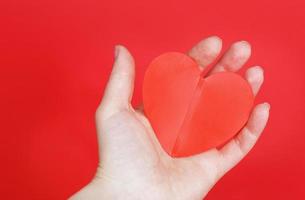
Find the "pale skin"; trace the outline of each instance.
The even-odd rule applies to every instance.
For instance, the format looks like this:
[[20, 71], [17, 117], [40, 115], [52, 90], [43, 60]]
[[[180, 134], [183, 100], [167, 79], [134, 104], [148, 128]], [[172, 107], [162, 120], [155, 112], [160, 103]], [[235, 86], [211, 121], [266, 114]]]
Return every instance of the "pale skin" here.
[[[134, 87], [135, 65], [132, 55], [124, 46], [117, 45], [115, 49], [115, 59], [112, 71], [101, 102], [96, 111], [96, 121], [99, 149], [99, 164], [95, 175], [91, 182], [69, 199], [76, 200], [115, 199], [150, 200], [199, 200], [203, 199], [219, 179], [243, 159], [254, 146], [266, 125], [269, 115], [270, 104], [266, 103], [259, 104], [255, 106], [246, 125], [237, 135], [221, 148], [214, 148], [193, 156], [181, 158], [172, 158], [162, 149], [148, 120], [145, 116], [141, 107], [133, 108], [131, 101]], [[240, 41], [232, 44], [215, 65], [210, 74], [225, 71], [236, 72], [244, 65], [251, 55], [251, 48], [248, 42]], [[202, 40], [186, 53], [196, 60], [200, 68], [203, 69], [213, 62], [220, 53], [222, 48], [222, 41], [219, 37], [213, 36]], [[257, 94], [264, 80], [263, 69], [257, 65], [246, 70], [245, 78], [251, 86], [254, 94]]]

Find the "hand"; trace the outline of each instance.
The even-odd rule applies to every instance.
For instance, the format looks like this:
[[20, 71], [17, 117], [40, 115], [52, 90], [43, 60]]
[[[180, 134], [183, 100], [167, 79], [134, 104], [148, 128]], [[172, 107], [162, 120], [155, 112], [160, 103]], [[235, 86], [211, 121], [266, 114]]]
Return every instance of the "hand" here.
[[[96, 120], [99, 148], [99, 165], [95, 176], [91, 182], [70, 198], [87, 200], [96, 199], [120, 199], [187, 200], [199, 200], [205, 197], [209, 191], [220, 178], [239, 162], [247, 154], [257, 141], [265, 126], [269, 116], [269, 104], [265, 103], [257, 105], [254, 109], [246, 125], [237, 136], [220, 149], [214, 148], [200, 154], [183, 158], [172, 158], [161, 147], [149, 122], [140, 108], [135, 110], [130, 104], [134, 86], [135, 67], [133, 58], [126, 48], [122, 46], [116, 46], [115, 61], [112, 72], [105, 91], [103, 99], [96, 112]], [[233, 44], [222, 57], [210, 73], [214, 73], [222, 71], [238, 71], [248, 59], [251, 53], [250, 45], [245, 40]], [[216, 59], [222, 49], [222, 40], [216, 36], [204, 39], [191, 49], [187, 54], [196, 60], [201, 68], [205, 68]], [[250, 84], [255, 95], [258, 91], [263, 82], [263, 69], [256, 66], [248, 69], [245, 77]]]

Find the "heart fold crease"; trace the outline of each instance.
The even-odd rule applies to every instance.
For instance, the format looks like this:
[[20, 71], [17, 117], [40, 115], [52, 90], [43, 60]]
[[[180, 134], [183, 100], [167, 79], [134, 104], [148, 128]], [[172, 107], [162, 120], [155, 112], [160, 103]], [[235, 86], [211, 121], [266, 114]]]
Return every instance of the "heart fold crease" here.
[[150, 64], [145, 74], [143, 86], [143, 99], [144, 111], [152, 126], [161, 145], [168, 154], [174, 157], [190, 156], [221, 145], [237, 134], [247, 121], [253, 105], [254, 97], [249, 83], [236, 73], [228, 72], [224, 72], [216, 73], [207, 77], [202, 77], [202, 72], [196, 62], [191, 58], [184, 54], [175, 52], [170, 52], [161, 55], [153, 60]]

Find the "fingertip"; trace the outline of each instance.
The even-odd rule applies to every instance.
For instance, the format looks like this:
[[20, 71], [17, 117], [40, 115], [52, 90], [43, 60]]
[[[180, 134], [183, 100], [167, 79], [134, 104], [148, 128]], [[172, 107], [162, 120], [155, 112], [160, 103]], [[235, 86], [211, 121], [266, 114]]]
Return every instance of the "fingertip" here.
[[269, 103], [265, 102], [265, 103], [260, 104], [260, 107], [259, 114], [256, 115], [259, 115], [260, 120], [262, 123], [264, 128], [266, 124], [269, 117], [269, 115], [270, 107], [271, 107]]
[[244, 40], [239, 40], [241, 41], [238, 41], [232, 44], [233, 47], [243, 48], [245, 50], [249, 50], [247, 51], [251, 50], [251, 45], [248, 41]]
[[270, 108], [270, 104], [266, 102], [264, 103], [258, 104], [255, 108], [253, 112], [254, 112], [253, 115], [256, 116], [261, 117], [259, 118], [264, 118], [268, 117]]
[[114, 48], [114, 56], [115, 60], [116, 60], [119, 54], [120, 48], [120, 46], [119, 45], [115, 45]]
[[116, 44], [115, 47], [115, 49], [126, 51], [128, 51], [128, 50], [124, 45], [120, 44]]
[[115, 47], [115, 53], [122, 53], [131, 55], [130, 50], [129, 52], [128, 48], [121, 44], [116, 44]]
[[114, 68], [118, 68], [116, 67], [123, 68], [127, 68], [127, 70], [129, 70], [134, 67], [135, 62], [133, 57], [129, 51], [126, 47], [120, 44], [116, 44], [114, 48], [115, 50], [115, 57]]
[[268, 102], [263, 102], [265, 103], [258, 104], [256, 107], [257, 110], [262, 111], [269, 111], [271, 106], [270, 105]]
[[210, 60], [210, 58], [212, 59], [220, 52], [222, 47], [222, 43], [221, 39], [216, 36], [212, 36], [207, 38], [206, 38], [197, 43], [189, 52], [190, 56], [193, 56], [194, 58], [199, 60], [206, 59]]
[[211, 54], [215, 55], [219, 53], [221, 51], [222, 47], [222, 39], [220, 37], [216, 36], [211, 36], [201, 41], [199, 44], [201, 44], [201, 46], [205, 46], [210, 52]]
[[266, 102], [261, 104], [260, 104], [255, 107], [251, 116], [249, 120], [248, 126], [251, 131], [256, 135], [260, 135], [267, 123], [269, 116], [270, 104]]
[[247, 61], [251, 55], [251, 45], [246, 41], [240, 41], [233, 43], [230, 47], [225, 53], [215, 67], [210, 73], [211, 74], [218, 72], [225, 71], [229, 71], [234, 72], [239, 70]]
[[248, 69], [247, 71], [248, 73], [255, 72], [253, 73], [258, 72], [263, 74], [264, 71], [262, 67], [257, 65], [258, 66], [254, 66]]
[[264, 79], [264, 72], [262, 67], [258, 66], [254, 66], [254, 67], [249, 68], [246, 72], [245, 76], [247, 80], [251, 86], [252, 90], [255, 96], [257, 94], [260, 88], [263, 83]]
[[199, 42], [188, 52], [189, 56], [190, 56], [195, 59], [202, 68], [206, 67], [207, 66], [214, 61], [221, 51], [222, 47], [222, 40], [217, 36], [211, 36], [209, 37], [204, 39]]
[[236, 42], [233, 44], [232, 45], [232, 51], [234, 55], [233, 56], [233, 57], [237, 57], [238, 59], [242, 58], [246, 58], [246, 60], [249, 56], [250, 58], [251, 52], [251, 47], [250, 43], [244, 40]]
[[212, 35], [206, 38], [207, 39], [213, 39], [217, 40], [222, 41], [222, 40], [219, 36], [215, 35]]
[[222, 45], [222, 39], [219, 37], [215, 35], [214, 35], [212, 36], [211, 36], [205, 39], [206, 42], [211, 44], [215, 47], [217, 47], [217, 49], [221, 49]]
[[270, 104], [267, 102], [263, 103], [262, 102], [263, 111], [261, 111], [265, 113], [264, 114], [266, 117], [267, 119], [269, 116], [270, 108], [271, 108]]

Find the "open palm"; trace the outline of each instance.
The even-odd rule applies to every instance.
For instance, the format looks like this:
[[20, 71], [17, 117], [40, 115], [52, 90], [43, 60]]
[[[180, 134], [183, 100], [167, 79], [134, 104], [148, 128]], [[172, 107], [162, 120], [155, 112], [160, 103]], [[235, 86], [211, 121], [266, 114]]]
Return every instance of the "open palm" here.
[[[130, 102], [132, 97], [134, 80], [134, 60], [126, 48], [122, 46], [116, 46], [116, 56], [114, 66], [101, 103], [96, 112], [96, 122], [98, 135], [100, 163], [97, 169], [96, 175], [90, 183], [70, 198], [73, 199], [167, 199], [175, 199], [179, 200], [190, 199], [202, 199], [221, 177], [244, 157], [254, 145], [265, 126], [269, 115], [269, 104], [265, 103], [256, 106], [253, 111], [248, 122], [238, 135], [220, 149], [214, 148], [200, 154], [183, 158], [172, 158], [162, 149], [148, 120], [140, 108], [134, 109]], [[250, 45], [246, 42], [242, 41], [233, 44], [221, 58], [210, 73], [216, 73], [222, 71], [238, 71], [248, 59], [251, 53]], [[206, 67], [214, 61], [221, 51], [222, 45], [221, 39], [214, 36], [205, 39], [200, 42], [189, 51], [188, 55], [195, 59], [203, 70]], [[251, 86], [255, 95], [263, 82], [263, 70], [257, 66], [248, 69], [245, 77]]]

